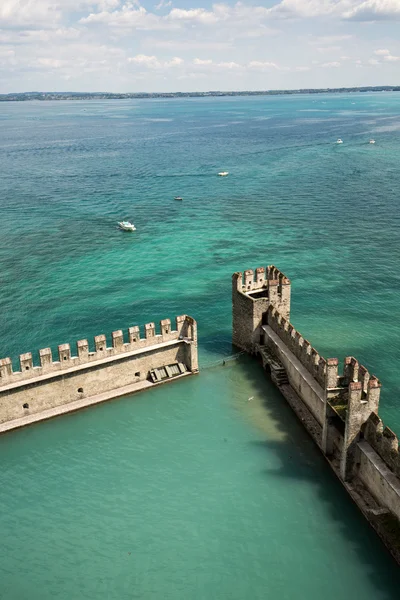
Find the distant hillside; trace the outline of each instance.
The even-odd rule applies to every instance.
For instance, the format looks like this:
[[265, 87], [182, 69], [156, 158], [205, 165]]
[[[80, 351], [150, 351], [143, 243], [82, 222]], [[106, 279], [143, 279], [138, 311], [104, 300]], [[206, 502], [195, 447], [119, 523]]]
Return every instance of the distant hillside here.
[[400, 91], [400, 86], [372, 86], [368, 87], [308, 89], [282, 90], [248, 91], [227, 91], [191, 92], [151, 93], [126, 93], [90, 92], [32, 92], [0, 94], [0, 101], [26, 101], [37, 100], [44, 101], [55, 100], [59, 101], [64, 100], [75, 100], [122, 99], [155, 98], [210, 97], [233, 96], [261, 96], [276, 95], [309, 94], [344, 93], [385, 92]]

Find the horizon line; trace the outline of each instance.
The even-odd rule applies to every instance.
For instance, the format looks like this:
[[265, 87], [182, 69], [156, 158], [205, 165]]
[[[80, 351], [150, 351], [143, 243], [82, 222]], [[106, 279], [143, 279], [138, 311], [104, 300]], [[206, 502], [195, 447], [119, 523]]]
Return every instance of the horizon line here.
[[400, 84], [395, 85], [381, 85], [359, 86], [344, 86], [319, 88], [307, 87], [306, 88], [274, 89], [244, 90], [217, 90], [195, 91], [175, 91], [169, 92], [165, 91], [149, 92], [144, 91], [132, 92], [91, 91], [40, 91], [4, 92], [0, 93], [0, 97], [12, 96], [47, 95], [79, 95], [84, 96], [105, 94], [111, 96], [177, 96], [182, 95], [186, 96], [195, 95], [224, 95], [228, 94], [233, 95], [275, 94], [296, 93], [323, 93], [339, 91], [400, 91]]

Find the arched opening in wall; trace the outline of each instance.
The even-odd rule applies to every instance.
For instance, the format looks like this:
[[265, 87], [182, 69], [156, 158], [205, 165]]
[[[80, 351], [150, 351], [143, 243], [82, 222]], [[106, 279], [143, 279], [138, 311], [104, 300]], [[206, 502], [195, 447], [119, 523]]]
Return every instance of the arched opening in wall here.
[[29, 366], [25, 366], [25, 370], [29, 370], [31, 368]]
[[23, 406], [24, 409], [29, 409], [29, 404], [28, 403], [24, 403]]
[[79, 387], [77, 391], [79, 392], [77, 393], [83, 393], [84, 391], [82, 387]]
[[255, 355], [255, 357], [257, 361], [261, 366], [262, 364], [262, 357], [260, 353], [261, 352], [256, 352]]
[[263, 366], [264, 370], [265, 371], [269, 378], [271, 378], [271, 368], [269, 363], [266, 363], [264, 367]]

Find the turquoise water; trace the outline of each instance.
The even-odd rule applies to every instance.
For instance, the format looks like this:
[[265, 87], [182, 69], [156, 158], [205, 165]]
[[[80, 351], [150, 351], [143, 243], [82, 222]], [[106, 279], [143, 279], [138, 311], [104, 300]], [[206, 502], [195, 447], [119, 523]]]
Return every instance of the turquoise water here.
[[[233, 352], [230, 342], [230, 275], [236, 270], [275, 262], [293, 281], [292, 321], [325, 356], [357, 355], [383, 382], [381, 413], [389, 425], [400, 431], [397, 374], [400, 332], [399, 224], [400, 95], [392, 94], [103, 102], [7, 103], [0, 104], [0, 141], [1, 179], [0, 260], [1, 356], [7, 356], [58, 344], [182, 313], [192, 314], [199, 322], [201, 375], [136, 397], [121, 400], [2, 437], [1, 529], [3, 554], [0, 596], [8, 599], [33, 598], [149, 598], [338, 598], [398, 598], [399, 572], [344, 492], [293, 415], [253, 362], [244, 358], [211, 368]], [[134, 235], [120, 233], [114, 224], [123, 217], [134, 221], [138, 230]], [[215, 176], [220, 169], [231, 172], [227, 179]], [[173, 202], [174, 195], [184, 196], [184, 203]]]

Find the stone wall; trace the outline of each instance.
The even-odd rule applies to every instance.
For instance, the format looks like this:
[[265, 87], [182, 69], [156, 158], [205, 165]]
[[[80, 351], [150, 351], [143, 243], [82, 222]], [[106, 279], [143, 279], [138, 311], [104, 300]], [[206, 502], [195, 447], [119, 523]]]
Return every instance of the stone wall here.
[[[325, 387], [326, 371], [327, 373], [326, 361], [311, 344], [308, 340], [304, 338], [284, 316], [273, 306], [268, 307], [267, 323], [302, 364], [321, 386]], [[337, 375], [337, 369], [335, 374]]]
[[273, 353], [279, 360], [284, 367], [290, 384], [310, 411], [322, 428], [325, 415], [325, 391], [318, 382], [314, 380], [294, 354], [285, 344], [279, 343], [280, 339], [278, 335], [272, 335], [275, 333], [270, 326], [263, 326], [264, 335], [264, 343]]
[[290, 281], [274, 266], [258, 267], [255, 272], [251, 269], [245, 271], [244, 275], [240, 272], [234, 273], [232, 280], [233, 331], [233, 344], [249, 352], [253, 352], [256, 344], [260, 342], [260, 329], [262, 322], [262, 318], [270, 305], [278, 307], [281, 313], [289, 319], [290, 311]]
[[154, 323], [145, 324], [143, 338], [138, 327], [129, 327], [126, 343], [122, 330], [114, 331], [111, 336], [112, 346], [108, 348], [105, 334], [94, 337], [94, 352], [89, 351], [88, 340], [77, 341], [76, 356], [72, 356], [69, 344], [63, 344], [58, 347], [58, 360], [53, 362], [51, 350], [47, 348], [39, 351], [40, 366], [34, 366], [32, 353], [20, 355], [20, 371], [13, 371], [11, 360], [7, 358], [0, 361], [0, 423], [11, 421], [101, 394], [114, 391], [114, 396], [118, 396], [121, 388], [146, 381], [151, 369], [175, 363], [183, 363], [190, 372], [198, 372], [197, 345], [197, 324], [191, 317], [184, 315], [176, 318], [176, 329], [172, 328], [170, 319], [161, 320], [158, 334]]
[[381, 506], [385, 507], [400, 520], [400, 480], [394, 474], [387, 464], [372, 448], [365, 440], [358, 443], [358, 462], [357, 475], [369, 491], [378, 501]]
[[400, 463], [399, 442], [397, 436], [389, 427], [385, 427], [382, 421], [376, 413], [372, 412], [366, 422], [363, 431], [364, 438], [396, 475], [400, 477]]
[[279, 378], [273, 378], [285, 397], [297, 398], [290, 405], [304, 422], [304, 413], [314, 418], [321, 449], [353, 498], [387, 544], [395, 557], [400, 563], [400, 540], [393, 546], [393, 534], [390, 530], [386, 536], [384, 531], [374, 523], [360, 496], [352, 494], [352, 481], [365, 489], [365, 495], [375, 499], [379, 514], [390, 513], [400, 520], [400, 458], [398, 438], [390, 428], [384, 426], [378, 415], [381, 382], [353, 357], [346, 357], [340, 374], [338, 358], [324, 358], [312, 345], [290, 322], [290, 281], [274, 267], [268, 267], [266, 271], [257, 268], [255, 279], [253, 270], [245, 271], [244, 278], [240, 272], [233, 275], [233, 343], [252, 354], [261, 353], [264, 368], [269, 364], [272, 373], [278, 370]]

